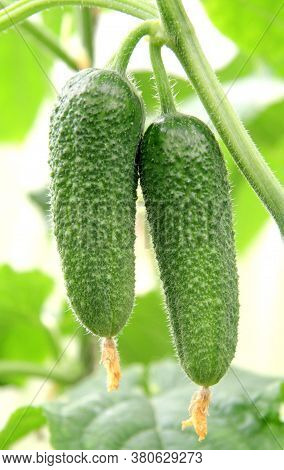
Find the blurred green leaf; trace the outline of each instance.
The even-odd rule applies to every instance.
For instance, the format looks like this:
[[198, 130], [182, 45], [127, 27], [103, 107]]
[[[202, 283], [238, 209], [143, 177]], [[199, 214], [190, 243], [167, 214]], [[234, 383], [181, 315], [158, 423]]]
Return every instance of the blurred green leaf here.
[[130, 364], [131, 363], [139, 362], [145, 364], [166, 357], [173, 356], [173, 349], [167, 325], [166, 313], [163, 305], [163, 301], [161, 295], [158, 291], [154, 291], [143, 296], [137, 297], [134, 311], [127, 325], [119, 337], [119, 348], [122, 362]]
[[43, 305], [51, 291], [53, 286], [53, 281], [46, 275], [37, 270], [26, 272], [17, 272], [8, 266], [0, 266], [0, 359], [26, 360], [40, 362], [48, 357], [53, 356], [57, 353], [57, 347], [49, 331], [43, 324], [40, 317]]
[[252, 120], [248, 122], [248, 127], [250, 132], [268, 161], [270, 165], [276, 172], [279, 178], [284, 182], [284, 166], [283, 151], [279, 150], [283, 147], [284, 127], [284, 100], [275, 103], [270, 106]]
[[236, 238], [237, 250], [241, 253], [245, 251], [253, 241], [267, 220], [269, 216], [266, 208], [265, 208], [252, 188], [246, 181], [245, 183], [238, 186], [235, 190], [233, 188], [233, 199], [236, 213], [235, 222]]
[[[229, 163], [232, 185], [232, 193], [235, 210], [235, 218], [236, 238], [238, 250], [241, 252], [245, 250], [253, 240], [268, 219], [269, 215], [267, 211], [252, 188], [241, 174], [235, 164], [232, 164], [232, 158], [228, 156], [228, 152], [222, 147]], [[284, 100], [275, 103], [246, 123], [249, 132], [267, 162], [280, 181], [284, 184], [284, 161], [283, 157], [284, 151]]]
[[[65, 6], [64, 7], [60, 6], [60, 7], [48, 9], [43, 11], [41, 14], [43, 19], [44, 24], [51, 30], [55, 33], [59, 35], [61, 31], [63, 18], [67, 15], [70, 15], [71, 18], [75, 19], [75, 14], [74, 10], [77, 10], [77, 8]], [[74, 31], [74, 27], [75, 21], [73, 21], [71, 27], [71, 31]]]
[[273, 70], [282, 75], [284, 71], [284, 63], [283, 59], [284, 49], [283, 35], [284, 31], [284, 10], [282, 0], [252, 0], [244, 2], [243, 0], [203, 0], [203, 3], [206, 8], [211, 19], [220, 30], [231, 39], [246, 53], [262, 59], [273, 68]]
[[[159, 111], [159, 101], [155, 85], [154, 77], [152, 72], [148, 71], [135, 71], [130, 73], [134, 81], [141, 92], [142, 96], [147, 112], [151, 114]], [[173, 93], [174, 93], [177, 105], [180, 105], [183, 101], [187, 99], [193, 95], [193, 90], [189, 82], [182, 78], [169, 75]]]
[[21, 141], [26, 135], [33, 123], [41, 103], [45, 96], [53, 89], [48, 77], [51, 64], [51, 58], [46, 55], [30, 37], [19, 30], [9, 30], [8, 32], [0, 34], [0, 61], [3, 66], [0, 76], [0, 140], [7, 141]]
[[236, 55], [236, 57], [224, 67], [222, 69], [218, 70], [217, 74], [219, 79], [222, 83], [229, 82], [234, 82], [235, 80], [243, 78], [257, 72], [260, 65], [257, 60], [253, 57], [249, 59], [248, 55], [242, 52], [241, 52]]
[[0, 450], [9, 449], [11, 445], [31, 432], [39, 429], [46, 423], [46, 419], [44, 415], [41, 407], [35, 407], [30, 406], [19, 408], [12, 414], [4, 427], [0, 433]]
[[37, 270], [22, 272], [17, 272], [7, 265], [2, 265], [0, 268], [0, 308], [3, 309], [29, 317], [32, 316], [38, 318], [40, 314], [42, 306], [47, 297], [50, 293], [53, 286], [53, 282], [51, 278], [45, 274]]
[[[256, 376], [236, 370], [230, 372], [214, 389], [209, 422], [209, 434], [205, 441], [199, 443], [193, 429], [181, 432], [181, 421], [187, 417], [188, 403], [196, 388], [185, 376], [178, 365], [172, 361], [167, 360], [144, 368], [140, 366], [131, 366], [124, 372], [121, 390], [110, 395], [105, 389], [105, 378], [102, 373], [95, 378], [88, 378], [74, 388], [63, 399], [49, 403], [44, 406], [51, 435], [51, 442], [55, 449], [185, 449], [280, 449], [284, 444], [284, 423], [281, 423], [279, 416], [281, 382]], [[270, 412], [271, 408], [278, 411], [271, 416]]]
[[[59, 313], [58, 322], [58, 326], [60, 333], [64, 336], [72, 336], [78, 328], [79, 324], [74, 315], [71, 308], [66, 301], [63, 301], [62, 306]], [[82, 330], [84, 334], [86, 332], [85, 331], [82, 326]]]

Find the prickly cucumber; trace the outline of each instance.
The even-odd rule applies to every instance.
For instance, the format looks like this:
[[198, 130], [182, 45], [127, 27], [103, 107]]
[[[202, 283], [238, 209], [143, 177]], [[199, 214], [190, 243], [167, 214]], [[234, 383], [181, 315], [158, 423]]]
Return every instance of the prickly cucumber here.
[[90, 331], [99, 336], [110, 338], [118, 334], [127, 321], [132, 310], [134, 299], [134, 254], [137, 171], [135, 160], [144, 120], [143, 106], [133, 87], [127, 80], [115, 71], [88, 69], [78, 73], [67, 82], [52, 114], [50, 129], [51, 201], [55, 234], [62, 263], [67, 291], [71, 305], [81, 323]]
[[155, 250], [163, 283], [172, 331], [179, 359], [184, 370], [193, 381], [207, 388], [220, 380], [227, 370], [235, 353], [237, 338], [238, 312], [238, 285], [231, 206], [228, 180], [224, 160], [214, 136], [207, 126], [198, 119], [177, 113], [173, 113], [161, 117], [148, 128], [142, 142], [139, 158], [139, 168], [142, 188]]

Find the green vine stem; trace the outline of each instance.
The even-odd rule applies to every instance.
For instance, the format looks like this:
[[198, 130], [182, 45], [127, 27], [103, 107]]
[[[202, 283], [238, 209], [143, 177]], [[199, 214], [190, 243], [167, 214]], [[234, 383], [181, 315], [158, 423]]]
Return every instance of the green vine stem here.
[[100, 357], [100, 349], [99, 342], [98, 338], [91, 334], [87, 334], [84, 330], [81, 334], [80, 349], [80, 361], [84, 368], [84, 376], [87, 376], [95, 371], [99, 363]]
[[151, 0], [72, 0], [19, 0], [0, 10], [0, 32], [6, 30], [36, 13], [52, 7], [67, 6], [96, 7], [116, 10], [144, 20], [156, 18], [158, 15], [156, 7]]
[[82, 41], [83, 46], [87, 55], [88, 60], [90, 68], [93, 64], [94, 56], [94, 27], [96, 22], [95, 9], [91, 9], [84, 6], [79, 12], [79, 24]]
[[150, 40], [150, 55], [156, 83], [160, 100], [162, 114], [171, 114], [176, 113], [176, 110], [174, 100], [169, 81], [162, 59], [161, 52], [161, 44], [157, 44], [154, 40]]
[[116, 70], [123, 75], [126, 71], [130, 58], [135, 48], [140, 40], [146, 35], [153, 36], [159, 33], [161, 29], [159, 21], [145, 21], [139, 25], [135, 29], [131, 31], [123, 42], [118, 52], [112, 60], [110, 64], [112, 69]]
[[27, 376], [34, 377], [45, 378], [52, 381], [62, 385], [70, 385], [75, 383], [81, 379], [83, 375], [79, 370], [76, 374], [74, 371], [72, 373], [62, 372], [56, 369], [49, 369], [48, 367], [38, 364], [22, 361], [12, 361], [0, 360], [0, 378], [13, 375]]
[[284, 189], [281, 185], [268, 166], [245, 129], [238, 116], [228, 100], [224, 91], [202, 50], [192, 25], [184, 9], [181, 0], [157, 0], [163, 23], [171, 42], [171, 47], [179, 59], [205, 107], [212, 121], [237, 164], [266, 207], [271, 213], [277, 222], [283, 236], [284, 234]]
[[58, 42], [58, 38], [45, 28], [41, 26], [40, 27], [28, 21], [24, 21], [23, 23], [19, 25], [20, 30], [26, 32], [35, 38], [39, 43], [45, 47], [69, 66], [72, 70], [78, 71], [80, 67], [76, 60], [68, 54], [68, 52], [63, 49]]

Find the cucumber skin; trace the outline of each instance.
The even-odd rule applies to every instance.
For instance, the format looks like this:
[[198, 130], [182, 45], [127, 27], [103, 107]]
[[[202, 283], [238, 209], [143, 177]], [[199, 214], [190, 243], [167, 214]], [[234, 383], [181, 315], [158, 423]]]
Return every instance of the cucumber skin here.
[[206, 125], [197, 119], [177, 113], [178, 114], [163, 116], [147, 129], [140, 148], [139, 163], [140, 178], [154, 246], [159, 266], [169, 313], [171, 328], [180, 362], [187, 375], [195, 382], [203, 386], [215, 385], [227, 371], [236, 350], [239, 309], [238, 294], [238, 284], [230, 194], [225, 164], [216, 139]]
[[137, 174], [136, 155], [144, 123], [144, 113], [141, 101], [131, 84], [114, 71], [88, 69], [78, 73], [69, 80], [64, 88], [51, 117], [50, 131], [51, 202], [54, 230], [62, 264], [67, 292], [72, 308], [81, 323], [90, 331], [102, 337], [110, 337], [115, 335], [123, 328], [133, 310], [135, 281], [134, 258], [136, 196], [138, 178]]

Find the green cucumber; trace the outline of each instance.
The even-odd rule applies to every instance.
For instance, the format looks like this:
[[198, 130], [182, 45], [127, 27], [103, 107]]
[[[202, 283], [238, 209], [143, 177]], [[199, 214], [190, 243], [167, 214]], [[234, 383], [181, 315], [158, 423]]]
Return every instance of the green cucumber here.
[[51, 199], [54, 229], [63, 269], [67, 291], [71, 306], [80, 322], [91, 332], [102, 337], [110, 338], [118, 334], [126, 323], [133, 308], [135, 279], [134, 266], [135, 216], [137, 180], [136, 154], [144, 122], [144, 113], [140, 99], [127, 79], [115, 71], [88, 69], [78, 73], [70, 79], [64, 88], [51, 117], [50, 134]]
[[187, 375], [196, 383], [206, 388], [218, 382], [226, 372], [234, 356], [237, 342], [237, 333], [239, 309], [238, 296], [238, 280], [235, 251], [230, 192], [224, 160], [214, 136], [207, 126], [196, 118], [174, 112], [162, 116], [147, 129], [140, 148], [139, 167], [141, 182], [151, 233], [163, 283], [173, 337], [181, 364]]

